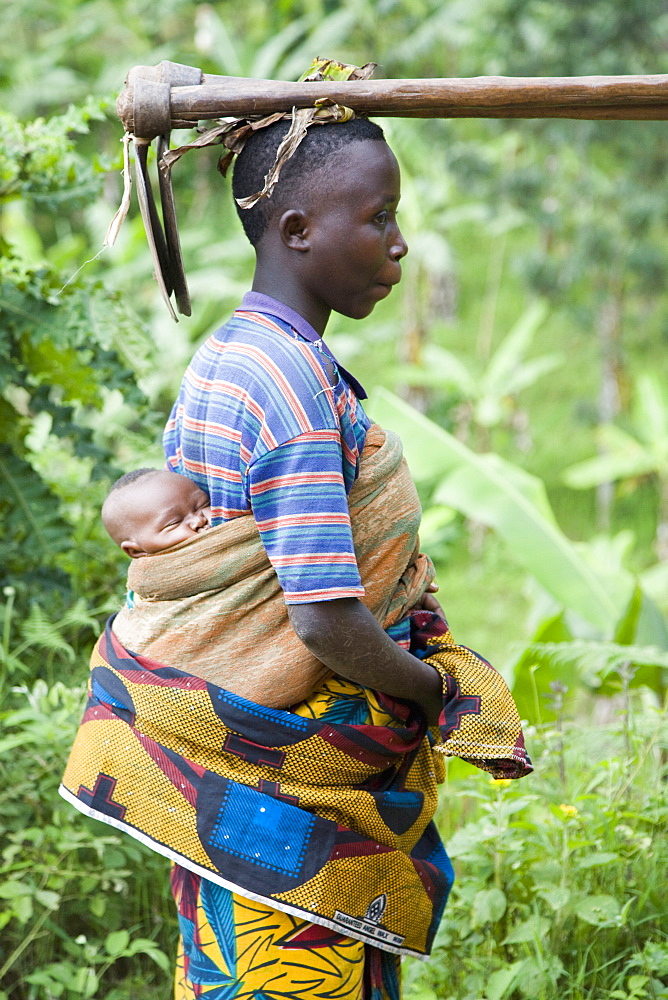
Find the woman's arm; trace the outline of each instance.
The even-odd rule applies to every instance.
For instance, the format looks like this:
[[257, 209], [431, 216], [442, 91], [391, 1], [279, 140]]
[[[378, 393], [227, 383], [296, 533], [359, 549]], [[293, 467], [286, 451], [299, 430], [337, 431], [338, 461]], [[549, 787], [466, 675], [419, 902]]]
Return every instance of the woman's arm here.
[[441, 678], [435, 669], [399, 647], [385, 632], [369, 610], [357, 598], [344, 598], [328, 601], [288, 605], [288, 612], [293, 629], [310, 651], [333, 672], [362, 685], [417, 704], [425, 713], [430, 726], [436, 724], [442, 707], [442, 689]]

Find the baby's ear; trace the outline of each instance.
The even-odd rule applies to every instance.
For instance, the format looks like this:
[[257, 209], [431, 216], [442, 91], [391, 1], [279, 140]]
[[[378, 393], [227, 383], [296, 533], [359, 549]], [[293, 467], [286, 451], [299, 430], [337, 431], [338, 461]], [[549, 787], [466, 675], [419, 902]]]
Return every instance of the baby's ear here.
[[123, 552], [131, 558], [139, 558], [148, 554], [141, 547], [131, 540], [125, 540], [119, 544]]
[[298, 210], [292, 209], [283, 213], [278, 223], [278, 230], [284, 244], [289, 248], [304, 251], [310, 249], [310, 243], [308, 239], [307, 221], [304, 213]]

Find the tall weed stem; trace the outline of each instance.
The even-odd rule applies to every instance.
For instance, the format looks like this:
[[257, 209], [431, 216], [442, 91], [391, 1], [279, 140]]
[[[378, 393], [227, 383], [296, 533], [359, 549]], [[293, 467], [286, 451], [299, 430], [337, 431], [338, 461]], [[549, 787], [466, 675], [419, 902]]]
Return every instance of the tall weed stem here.
[[0, 658], [0, 699], [3, 698], [9, 671], [9, 667], [8, 663], [14, 602], [16, 592], [14, 587], [6, 585], [3, 589], [3, 594], [6, 599], [3, 611], [2, 636], [2, 655]]
[[618, 667], [617, 672], [620, 678], [622, 686], [623, 707], [622, 720], [622, 728], [627, 755], [630, 761], [634, 753], [632, 744], [633, 726], [632, 704], [631, 699], [630, 684], [636, 672], [630, 661], [626, 661]]
[[561, 784], [565, 789], [566, 783], [566, 760], [564, 734], [564, 709], [565, 701], [564, 697], [568, 690], [567, 686], [558, 680], [550, 683], [551, 697], [555, 714], [555, 729], [557, 736], [556, 744], [559, 774]]

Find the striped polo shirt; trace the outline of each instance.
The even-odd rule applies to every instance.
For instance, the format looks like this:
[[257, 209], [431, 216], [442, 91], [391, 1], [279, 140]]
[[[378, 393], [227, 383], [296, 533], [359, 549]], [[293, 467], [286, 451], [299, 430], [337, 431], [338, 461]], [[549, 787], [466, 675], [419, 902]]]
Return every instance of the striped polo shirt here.
[[[276, 572], [288, 605], [364, 595], [354, 551], [347, 496], [357, 475], [369, 421], [350, 382], [363, 394], [351, 375], [346, 379], [314, 329], [292, 310], [268, 296], [248, 292], [234, 316], [199, 348], [187, 369], [164, 433], [164, 449], [169, 466], [193, 480], [210, 495], [213, 526], [252, 511], [268, 556]], [[334, 373], [331, 386], [327, 368]]]

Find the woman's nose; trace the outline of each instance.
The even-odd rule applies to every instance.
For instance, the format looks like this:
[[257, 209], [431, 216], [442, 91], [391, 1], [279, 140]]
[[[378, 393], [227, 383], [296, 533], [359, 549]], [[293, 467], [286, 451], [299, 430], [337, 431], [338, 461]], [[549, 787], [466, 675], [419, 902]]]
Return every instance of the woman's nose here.
[[389, 255], [393, 261], [400, 261], [408, 252], [408, 246], [401, 232], [397, 227], [396, 233], [393, 235], [389, 250]]

